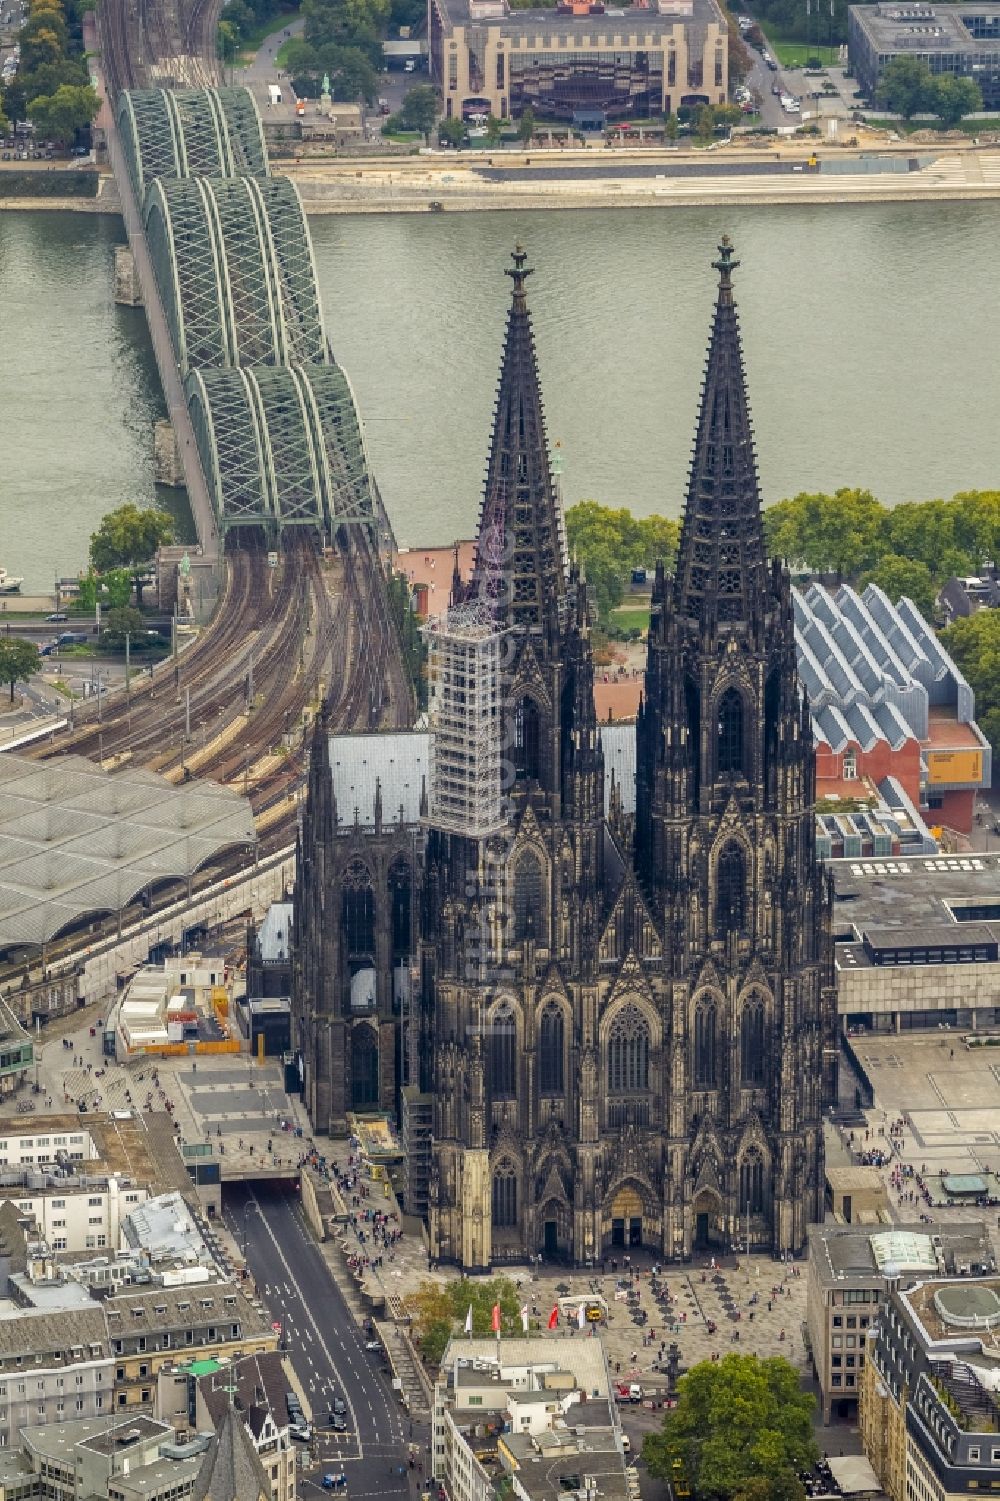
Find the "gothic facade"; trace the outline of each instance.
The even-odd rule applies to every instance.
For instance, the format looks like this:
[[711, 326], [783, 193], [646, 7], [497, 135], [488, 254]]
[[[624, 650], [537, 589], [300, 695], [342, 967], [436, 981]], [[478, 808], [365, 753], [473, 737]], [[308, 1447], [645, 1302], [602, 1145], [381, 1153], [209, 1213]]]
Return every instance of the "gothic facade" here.
[[294, 1025], [315, 1129], [341, 1132], [351, 1109], [396, 1109], [404, 1087], [428, 1101], [433, 1123], [428, 1212], [431, 1254], [474, 1270], [540, 1253], [586, 1264], [618, 1246], [647, 1246], [667, 1260], [735, 1242], [798, 1253], [824, 1206], [822, 1106], [836, 1094], [835, 1009], [827, 893], [814, 846], [814, 763], [808, 707], [797, 685], [789, 576], [767, 558], [732, 279], [733, 251], [725, 240], [715, 263], [719, 284], [676, 571], [656, 571], [643, 705], [634, 734], [634, 786], [608, 775], [596, 717], [586, 584], [568, 560], [548, 454], [522, 253], [517, 251], [473, 580], [452, 597], [493, 623], [504, 648], [497, 714], [507, 775], [502, 825], [475, 837], [433, 817], [433, 755], [426, 734], [362, 737], [352, 744], [316, 734], [299, 855], [295, 918]]

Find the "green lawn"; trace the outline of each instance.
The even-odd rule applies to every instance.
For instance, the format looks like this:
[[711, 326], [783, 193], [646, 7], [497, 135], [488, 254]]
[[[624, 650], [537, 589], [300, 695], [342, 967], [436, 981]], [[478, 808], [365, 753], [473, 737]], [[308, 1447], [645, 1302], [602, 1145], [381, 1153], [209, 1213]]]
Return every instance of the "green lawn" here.
[[804, 42], [783, 38], [780, 34], [762, 27], [770, 48], [779, 63], [786, 67], [800, 68], [804, 66], [809, 57], [819, 57], [825, 66], [836, 66], [839, 61], [839, 47]]
[[650, 608], [647, 606], [638, 608], [620, 607], [612, 611], [609, 618], [609, 624], [622, 631], [637, 630], [641, 632], [648, 630], [650, 619]]

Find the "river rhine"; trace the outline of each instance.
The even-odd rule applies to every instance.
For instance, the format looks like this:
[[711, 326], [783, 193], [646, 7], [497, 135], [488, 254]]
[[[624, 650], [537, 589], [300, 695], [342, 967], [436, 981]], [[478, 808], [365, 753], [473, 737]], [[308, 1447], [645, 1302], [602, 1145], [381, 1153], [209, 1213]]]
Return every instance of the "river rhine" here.
[[[374, 466], [400, 542], [443, 542], [474, 530], [509, 292], [503, 270], [514, 239], [523, 238], [537, 272], [529, 284], [551, 441], [563, 447], [567, 504], [583, 498], [675, 515], [680, 510], [712, 305], [714, 245], [727, 229], [743, 262], [737, 285], [764, 494], [768, 501], [803, 490], [865, 485], [887, 503], [1000, 486], [1000, 305], [990, 268], [1000, 228], [1000, 204], [915, 204], [853, 206], [324, 217], [311, 222], [328, 331], [358, 395]], [[131, 497], [145, 503], [152, 497], [151, 426], [162, 405], [142, 314], [111, 301], [116, 222], [83, 215], [0, 213], [0, 562], [38, 589], [85, 564], [88, 537], [103, 512]]]

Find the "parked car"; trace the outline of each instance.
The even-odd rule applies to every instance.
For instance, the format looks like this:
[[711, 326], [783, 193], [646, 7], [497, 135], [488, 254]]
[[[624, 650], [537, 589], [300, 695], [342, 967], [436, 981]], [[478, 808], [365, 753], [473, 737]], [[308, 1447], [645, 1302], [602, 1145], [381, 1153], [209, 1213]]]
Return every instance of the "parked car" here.
[[68, 619], [68, 615], [66, 613], [57, 611], [46, 616], [45, 618], [47, 622], [57, 623], [64, 622]]
[[296, 1441], [305, 1443], [309, 1443], [312, 1438], [312, 1428], [307, 1422], [294, 1422], [289, 1427], [289, 1433], [291, 1438]]

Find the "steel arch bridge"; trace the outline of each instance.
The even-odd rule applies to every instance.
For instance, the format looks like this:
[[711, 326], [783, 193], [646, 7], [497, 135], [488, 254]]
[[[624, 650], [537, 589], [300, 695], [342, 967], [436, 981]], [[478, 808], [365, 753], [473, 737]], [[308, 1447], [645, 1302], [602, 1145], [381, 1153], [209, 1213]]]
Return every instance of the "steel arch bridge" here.
[[368, 457], [350, 383], [340, 366], [330, 365], [195, 370], [185, 386], [196, 438], [216, 513], [229, 528], [263, 521], [276, 532], [288, 525], [312, 524], [330, 532], [343, 522], [376, 522], [377, 506]]
[[271, 178], [260, 117], [251, 93], [242, 88], [177, 91], [150, 89], [123, 91], [117, 101], [117, 122], [142, 220], [142, 227], [218, 529], [260, 524], [274, 537], [286, 526], [312, 525], [330, 534], [344, 522], [389, 528], [374, 481], [350, 382], [332, 358], [324, 330], [311, 240], [297, 189], [287, 178]]
[[243, 87], [177, 91], [150, 89], [123, 91], [117, 100], [117, 121], [138, 203], [142, 204], [147, 187], [158, 178], [269, 176], [269, 166], [261, 119], [252, 95]]
[[143, 216], [148, 245], [181, 374], [203, 367], [328, 362], [310, 239], [297, 189], [287, 178], [191, 178], [156, 179], [147, 189]]

